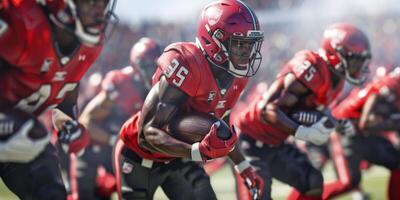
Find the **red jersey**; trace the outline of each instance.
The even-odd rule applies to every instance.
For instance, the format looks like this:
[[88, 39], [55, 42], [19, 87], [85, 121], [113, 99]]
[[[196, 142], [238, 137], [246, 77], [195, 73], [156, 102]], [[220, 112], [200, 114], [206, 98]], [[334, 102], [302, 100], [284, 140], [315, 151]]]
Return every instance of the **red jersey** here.
[[353, 89], [349, 95], [339, 104], [335, 106], [332, 112], [333, 116], [338, 119], [358, 119], [361, 115], [362, 110], [365, 103], [369, 97], [369, 96], [373, 94], [383, 95], [392, 100], [390, 100], [396, 108], [400, 110], [400, 95], [399, 76], [391, 76], [390, 74], [374, 82], [368, 84], [362, 89]]
[[[286, 65], [282, 71], [278, 74], [277, 79], [283, 80], [286, 75], [290, 73], [296, 77], [296, 80], [300, 82], [309, 89], [311, 93], [301, 97], [300, 101], [292, 108], [296, 109], [313, 109], [326, 106], [336, 98], [342, 89], [344, 84], [343, 80], [339, 81], [338, 85], [334, 86], [332, 85], [331, 76], [328, 65], [326, 63], [317, 53], [303, 50], [297, 53]], [[248, 135], [253, 138], [261, 141], [267, 144], [278, 145], [282, 143], [289, 135], [289, 134], [277, 128], [262, 122], [260, 116], [261, 108], [257, 105], [263, 97], [260, 93], [254, 100], [244, 111], [238, 112], [237, 125], [241, 132]]]
[[32, 0], [27, 0], [12, 4], [7, 9], [3, 9], [0, 13], [0, 18], [8, 24], [8, 29], [0, 35], [0, 47], [1, 69], [0, 78], [0, 109], [15, 107], [36, 115], [56, 106], [63, 101], [66, 93], [73, 90], [78, 84], [81, 78], [100, 53], [102, 45], [92, 47], [81, 44], [79, 48], [75, 50], [72, 56], [66, 56], [61, 53], [57, 46], [58, 45], [55, 39], [52, 25], [42, 7]]
[[[217, 83], [211, 70], [211, 67], [200, 49], [193, 43], [174, 43], [167, 47], [164, 52], [158, 60], [158, 68], [153, 77], [153, 85], [158, 82], [160, 77], [164, 75], [169, 83], [179, 88], [189, 96], [184, 112], [194, 111], [214, 114], [218, 117], [222, 117], [225, 112], [233, 107], [238, 99], [242, 91], [248, 82], [248, 78], [235, 78], [230, 86], [226, 88], [220, 88]], [[149, 159], [172, 158], [160, 153], [150, 153], [142, 149], [138, 145], [138, 132], [139, 128], [140, 114], [137, 114], [125, 123], [120, 133], [123, 141], [129, 148], [145, 158]]]
[[102, 82], [102, 87], [101, 92], [107, 93], [110, 99], [114, 101], [113, 107], [110, 113], [105, 120], [103, 126], [112, 134], [117, 134], [120, 130], [122, 124], [131, 116], [137, 112], [141, 110], [147, 93], [145, 86], [144, 81], [140, 74], [136, 68], [131, 66], [124, 67], [125, 68], [108, 72]]

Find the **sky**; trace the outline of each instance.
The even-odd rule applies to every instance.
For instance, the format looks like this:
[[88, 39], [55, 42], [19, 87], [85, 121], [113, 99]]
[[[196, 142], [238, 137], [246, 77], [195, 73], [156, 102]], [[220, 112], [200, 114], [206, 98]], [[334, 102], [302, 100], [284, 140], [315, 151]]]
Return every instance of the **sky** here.
[[129, 22], [134, 24], [144, 20], [154, 20], [154, 19], [166, 21], [178, 21], [197, 20], [202, 8], [212, 0], [118, 0], [117, 3], [116, 12], [122, 21]]
[[[164, 21], [185, 22], [191, 20], [197, 20], [202, 8], [213, 0], [118, 0], [117, 4], [116, 11], [121, 20], [132, 24], [136, 24], [142, 21], [159, 20]], [[398, 12], [400, 11], [400, 4], [399, 0], [305, 0], [302, 6], [294, 12], [285, 12], [275, 13], [268, 11], [257, 13], [261, 21], [266, 20], [284, 20], [291, 17], [297, 18], [312, 17], [319, 16], [317, 17], [333, 18], [356, 12], [364, 13], [369, 15], [373, 15], [378, 13], [391, 11]]]

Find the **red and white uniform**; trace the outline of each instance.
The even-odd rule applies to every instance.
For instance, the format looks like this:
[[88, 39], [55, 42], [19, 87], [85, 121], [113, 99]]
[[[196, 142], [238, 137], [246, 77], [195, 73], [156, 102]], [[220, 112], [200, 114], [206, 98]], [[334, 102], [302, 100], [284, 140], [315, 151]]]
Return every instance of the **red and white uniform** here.
[[107, 93], [110, 99], [115, 102], [112, 109], [111, 114], [109, 114], [104, 122], [104, 127], [108, 130], [113, 134], [117, 134], [119, 131], [122, 124], [130, 117], [137, 112], [140, 111], [143, 105], [147, 92], [144, 85], [144, 81], [137, 69], [133, 66], [128, 66], [121, 69], [111, 71], [107, 73], [103, 81], [102, 80], [101, 92]]
[[[172, 44], [165, 49], [163, 54], [158, 61], [158, 68], [153, 77], [153, 85], [158, 82], [159, 78], [164, 75], [169, 83], [179, 88], [189, 96], [184, 112], [194, 111], [214, 114], [218, 117], [222, 117], [225, 112], [233, 107], [238, 99], [242, 91], [248, 82], [248, 78], [236, 78], [228, 88], [219, 88], [209, 65], [201, 50], [193, 43], [176, 43]], [[120, 133], [123, 141], [127, 147], [134, 151], [143, 158], [155, 160], [171, 160], [172, 158], [164, 154], [158, 153], [151, 153], [138, 146], [138, 134], [140, 117], [140, 113], [138, 113], [127, 121], [122, 128]]]
[[396, 107], [400, 109], [400, 97], [399, 76], [392, 76], [388, 75], [376, 81], [368, 84], [361, 90], [353, 90], [347, 98], [342, 101], [339, 105], [335, 107], [332, 111], [333, 116], [338, 119], [358, 119], [360, 116], [364, 105], [369, 96], [373, 94], [388, 93], [387, 95], [392, 95], [391, 99], [394, 98], [394, 102], [393, 102]]
[[[342, 79], [336, 87], [332, 86], [331, 76], [329, 71], [329, 67], [326, 63], [317, 53], [304, 50], [297, 53], [287, 64], [277, 77], [278, 81], [282, 81], [287, 74], [292, 73], [298, 81], [305, 85], [312, 93], [301, 97], [299, 102], [293, 107], [296, 109], [313, 109], [326, 106], [336, 98], [342, 89], [344, 84]], [[241, 132], [248, 135], [253, 138], [267, 144], [278, 145], [282, 143], [289, 135], [289, 134], [279, 129], [261, 122], [263, 121], [259, 118], [261, 110], [257, 106], [263, 95], [258, 95], [247, 109], [242, 112], [237, 112], [240, 116], [237, 117], [237, 125]]]
[[42, 8], [34, 0], [28, 0], [17, 3], [12, 3], [8, 9], [5, 9], [0, 12], [0, 18], [8, 24], [8, 29], [4, 34], [0, 35], [0, 58], [4, 61], [1, 68], [0, 81], [0, 110], [15, 107], [24, 111], [38, 115], [46, 110], [54, 107], [63, 101], [65, 94], [76, 87], [81, 78], [100, 53], [102, 46], [90, 47], [83, 44], [69, 57], [61, 54], [54, 39], [53, 28], [48, 18]]

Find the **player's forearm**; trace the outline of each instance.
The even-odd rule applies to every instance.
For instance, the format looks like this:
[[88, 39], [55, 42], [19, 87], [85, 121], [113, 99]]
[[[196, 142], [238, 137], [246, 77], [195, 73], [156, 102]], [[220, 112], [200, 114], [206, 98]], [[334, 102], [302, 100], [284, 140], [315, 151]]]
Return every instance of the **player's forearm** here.
[[299, 125], [288, 117], [278, 106], [272, 104], [268, 104], [262, 112], [262, 116], [261, 116], [264, 121], [272, 126], [292, 135], [295, 133]]
[[52, 114], [52, 120], [54, 128], [58, 131], [62, 129], [63, 128], [63, 124], [67, 121], [69, 121], [73, 120], [72, 118], [60, 110], [56, 108], [57, 109], [53, 109]]
[[147, 143], [149, 143], [153, 148], [162, 153], [175, 157], [186, 157], [190, 158], [191, 156], [191, 145], [175, 139], [160, 129], [150, 127], [146, 129], [145, 139]]
[[80, 120], [80, 121], [86, 128], [87, 129], [92, 140], [102, 143], [107, 144], [111, 143], [110, 142], [111, 135], [105, 129], [100, 126], [95, 122], [94, 121], [90, 121]]
[[236, 165], [240, 163], [245, 160], [245, 158], [243, 154], [241, 152], [239, 146], [239, 144], [236, 144], [234, 150], [228, 154], [229, 159]]

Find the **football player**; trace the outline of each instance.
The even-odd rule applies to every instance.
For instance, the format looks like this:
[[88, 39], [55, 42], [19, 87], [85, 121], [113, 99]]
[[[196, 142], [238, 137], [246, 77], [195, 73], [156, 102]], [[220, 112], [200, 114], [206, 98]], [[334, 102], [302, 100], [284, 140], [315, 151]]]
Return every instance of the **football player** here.
[[[228, 155], [235, 164], [243, 177], [248, 180], [253, 188], [263, 183], [235, 146], [237, 139], [236, 133], [232, 129], [232, 136], [226, 140], [219, 139], [216, 134], [219, 125], [214, 124], [203, 140], [192, 145], [173, 138], [163, 129], [168, 123], [170, 119], [179, 114], [193, 112], [211, 113], [220, 118], [233, 107], [248, 81], [248, 77], [253, 76], [259, 68], [261, 60], [260, 51], [263, 39], [258, 20], [253, 11], [244, 2], [233, 0], [221, 0], [213, 2], [203, 9], [199, 22], [196, 43], [188, 42], [180, 42], [169, 45], [158, 60], [158, 68], [153, 78], [153, 86], [146, 98], [142, 111], [129, 119], [123, 126], [120, 132], [120, 140], [116, 143], [115, 152], [115, 165], [119, 194], [121, 199], [152, 199], [157, 186], [161, 186], [170, 199], [217, 199], [211, 187], [209, 179], [204, 170], [197, 162], [201, 162]], [[180, 174], [181, 179], [169, 178], [175, 174]]]
[[[48, 143], [51, 134], [47, 133], [45, 137], [35, 140], [29, 136], [39, 115], [49, 109], [54, 109], [55, 116], [53, 116], [54, 124], [59, 132], [59, 142], [64, 144], [68, 152], [80, 152], [88, 142], [89, 137], [82, 126], [76, 122], [76, 97], [79, 81], [83, 75], [99, 54], [103, 46], [104, 32], [107, 23], [111, 19], [115, 1], [101, 0], [94, 1], [76, 0], [60, 0], [44, 1], [27, 0], [23, 1], [9, 0], [3, 0], [0, 10], [1, 27], [0, 36], [0, 111], [3, 117], [10, 113], [17, 115], [21, 113], [30, 113], [30, 119], [26, 120], [19, 130], [10, 130], [11, 137], [0, 143], [0, 165], [1, 177], [7, 187], [21, 199], [66, 199], [67, 195], [61, 177], [55, 147]], [[43, 128], [42, 132], [48, 132]]]
[[[295, 188], [289, 196], [289, 199], [320, 199], [322, 194], [323, 178], [321, 172], [313, 168], [306, 155], [302, 154], [294, 145], [284, 142], [289, 136], [319, 145], [328, 141], [330, 133], [334, 130], [333, 124], [329, 125], [330, 121], [327, 116], [311, 121], [317, 117], [309, 111], [323, 111], [336, 97], [342, 89], [345, 81], [355, 84], [360, 84], [365, 80], [368, 70], [368, 64], [371, 56], [368, 39], [360, 30], [351, 24], [343, 23], [338, 23], [332, 25], [325, 30], [320, 51], [316, 52], [305, 50], [300, 51], [288, 62], [268, 89], [258, 97], [242, 112], [236, 112], [240, 115], [236, 119], [238, 128], [241, 132], [239, 141], [244, 154], [252, 159], [251, 164], [255, 166], [264, 180], [264, 194], [261, 199], [271, 199], [271, 190], [272, 178], [275, 178]], [[299, 121], [294, 120], [292, 114], [299, 111], [304, 111], [303, 119]], [[242, 199], [247, 199], [248, 194], [240, 194]], [[301, 125], [307, 122], [312, 122], [310, 126]]]
[[[122, 125], [128, 118], [141, 109], [145, 98], [148, 92], [151, 88], [151, 78], [157, 67], [156, 60], [162, 54], [160, 46], [152, 38], [141, 38], [132, 48], [130, 54], [130, 66], [121, 69], [108, 72], [102, 83], [101, 90], [88, 104], [83, 111], [79, 119], [80, 122], [87, 127], [91, 137], [92, 144], [87, 147], [85, 152], [82, 156], [78, 158], [78, 162], [87, 164], [79, 166], [78, 171], [80, 175], [78, 178], [79, 198], [87, 200], [109, 198], [112, 192], [116, 191], [115, 184], [115, 179], [112, 173], [112, 149]], [[107, 171], [101, 174], [97, 173], [98, 168], [103, 168]]]
[[[341, 169], [338, 180], [332, 183], [327, 184], [324, 188], [324, 198], [332, 198], [359, 186], [361, 180], [360, 161], [365, 160], [372, 164], [383, 166], [391, 171], [388, 186], [388, 200], [400, 199], [399, 187], [400, 189], [400, 157], [399, 144], [393, 143], [390, 138], [394, 136], [395, 141], [399, 139], [397, 131], [400, 129], [400, 120], [399, 116], [400, 108], [400, 89], [399, 85], [400, 77], [399, 70], [395, 70], [391, 73], [382, 77], [376, 81], [368, 84], [360, 90], [356, 89], [351, 92], [349, 96], [333, 109], [333, 115], [349, 124], [348, 128], [341, 131], [342, 135], [338, 135], [332, 141], [332, 145], [342, 149], [345, 153], [341, 163], [335, 162], [335, 167]], [[395, 134], [392, 134], [394, 130]]]

